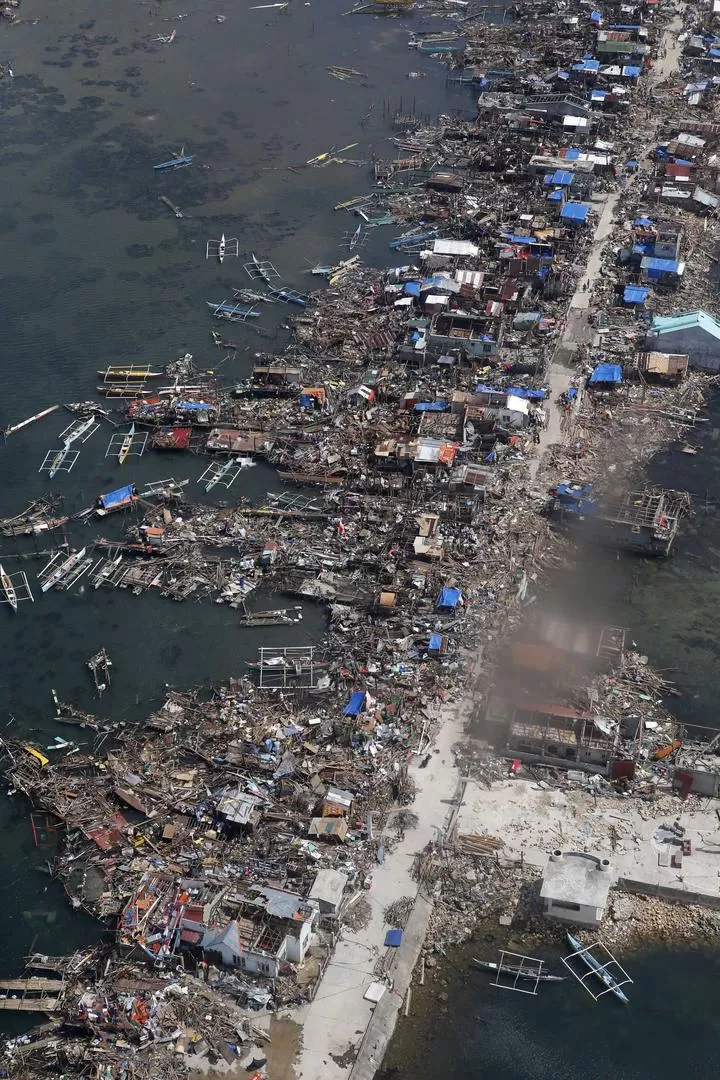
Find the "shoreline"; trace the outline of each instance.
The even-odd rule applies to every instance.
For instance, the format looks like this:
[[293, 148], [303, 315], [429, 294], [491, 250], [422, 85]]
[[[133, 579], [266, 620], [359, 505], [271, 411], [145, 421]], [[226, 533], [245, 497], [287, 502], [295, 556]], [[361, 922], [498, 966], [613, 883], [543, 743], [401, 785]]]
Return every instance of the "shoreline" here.
[[[457, 649], [457, 667], [464, 662], [472, 672], [461, 691], [454, 671], [437, 683], [431, 682], [428, 694], [432, 704], [425, 700], [422, 709], [413, 710], [403, 744], [406, 764], [412, 762], [407, 774], [414, 790], [414, 799], [407, 809], [418, 817], [417, 824], [399, 836], [387, 858], [370, 870], [375, 849], [371, 838], [354, 824], [358, 846], [365, 845], [364, 870], [372, 875], [372, 886], [366, 895], [370, 908], [370, 919], [360, 936], [341, 931], [330, 952], [325, 953], [326, 965], [313, 997], [292, 1020], [302, 1027], [296, 1034], [302, 1045], [297, 1048], [291, 1036], [286, 1054], [273, 1066], [270, 1052], [268, 1074], [272, 1080], [286, 1072], [302, 1080], [320, 1077], [324, 1080], [336, 1080], [349, 1075], [355, 1080], [370, 1080], [380, 1066], [411, 983], [417, 960], [425, 948], [426, 933], [433, 917], [433, 901], [417, 884], [413, 876], [417, 857], [424, 851], [441, 848], [450, 841], [457, 826], [465, 789], [458, 778], [456, 745], [466, 738], [467, 721], [484, 706], [480, 699], [485, 695], [498, 643], [521, 615], [530, 576], [541, 579], [552, 569], [552, 561], [563, 546], [554, 538], [549, 538], [547, 525], [538, 519], [538, 508], [545, 498], [528, 492], [535, 486], [545, 487], [563, 475], [562, 465], [573, 460], [572, 446], [585, 437], [598, 454], [604, 438], [606, 447], [616, 440], [623, 423], [621, 413], [617, 429], [609, 422], [619, 416], [607, 417], [601, 439], [597, 430], [590, 430], [597, 421], [597, 407], [590, 404], [587, 394], [579, 393], [570, 414], [557, 404], [556, 398], [581, 381], [579, 372], [560, 361], [583, 344], [589, 344], [587, 316], [590, 299], [584, 285], [599, 278], [601, 271], [601, 255], [611, 239], [613, 213], [624, 191], [617, 185], [605, 201], [589, 252], [588, 268], [585, 277], [580, 277], [568, 307], [568, 316], [564, 332], [557, 340], [549, 370], [549, 394], [545, 416], [539, 427], [539, 438], [533, 450], [526, 430], [520, 437], [523, 453], [518, 470], [521, 479], [511, 478], [513, 467], [509, 456], [500, 459], [507, 462], [504, 482], [511, 494], [490, 509], [494, 517], [493, 529], [501, 549], [512, 519], [531, 523], [527, 534], [522, 540], [518, 537], [516, 550], [490, 568], [490, 576], [501, 565], [502, 582], [496, 590], [501, 599], [491, 604], [487, 617], [480, 612], [481, 598], [490, 591], [486, 581], [479, 587], [469, 586], [470, 601], [466, 615], [470, 624], [459, 631], [467, 639], [481, 645], [489, 638], [493, 645], [473, 663], [469, 645]], [[140, 840], [157, 851], [158, 833], [146, 825], [158, 814], [170, 813], [167, 804], [159, 812], [153, 803], [161, 786], [159, 779], [155, 780], [155, 791], [147, 784], [133, 785], [130, 791], [120, 783], [123, 775], [119, 769], [114, 793], [126, 807], [130, 806], [147, 819], [131, 829], [132, 858], [137, 858], [136, 840]], [[632, 447], [634, 457], [629, 460], [625, 446], [625, 460], [631, 469], [644, 460], [649, 448], [668, 441], [686, 428], [670, 419], [661, 424], [661, 416], [648, 424], [647, 438], [641, 431]], [[388, 907], [402, 898], [415, 895], [415, 903], [399, 948], [384, 955], [383, 944], [388, 924], [384, 916]], [[369, 694], [371, 688], [377, 692], [379, 680], [343, 674], [337, 677], [341, 684], [334, 705], [340, 704], [341, 691]], [[337, 513], [323, 513], [325, 553], [341, 549]], [[444, 588], [456, 589], [461, 582], [464, 552], [459, 548], [448, 561]], [[340, 521], [351, 543], [362, 527], [362, 518], [369, 510], [367, 497], [356, 519], [341, 510]], [[659, 82], [673, 71], [680, 49], [668, 47], [666, 61], [656, 71], [655, 82]], [[385, 982], [387, 988], [376, 1006], [363, 998], [369, 980]], [[382, 726], [391, 725], [394, 715], [390, 708], [390, 693], [383, 694], [381, 686], [382, 716], [372, 721]], [[204, 743], [194, 747], [193, 754], [204, 763], [199, 768], [218, 769], [215, 757], [207, 754]], [[380, 272], [367, 272], [374, 304], [382, 286]], [[339, 621], [352, 624], [347, 598], [341, 595]], [[663, 43], [677, 46], [676, 38], [680, 23], [664, 31]], [[420, 615], [424, 629], [433, 625], [433, 609], [426, 606]], [[265, 786], [262, 790], [266, 810], [272, 804], [276, 813], [275, 793]], [[328, 301], [327, 294], [321, 294], [314, 318], [321, 319]], [[313, 729], [309, 721], [299, 748], [312, 742]], [[586, 461], [584, 466], [587, 478], [604, 467]], [[296, 727], [297, 716], [292, 709], [283, 705], [284, 712], [291, 719], [286, 726]], [[447, 623], [447, 611], [442, 631], [450, 638], [453, 633], [453, 619]], [[201, 999], [202, 980], [198, 980], [189, 992]], [[404, 683], [405, 692], [412, 699], [413, 674]], [[703, 393], [703, 379], [695, 379], [698, 401]], [[339, 766], [330, 755], [329, 776]], [[358, 294], [367, 297], [367, 285], [361, 282]], [[664, 393], [663, 400], [673, 405], [673, 393]], [[286, 467], [290, 451], [284, 448], [282, 465]], [[325, 780], [325, 796], [333, 787], [332, 780]], [[387, 813], [381, 836], [391, 818], [386, 808], [380, 813]], [[291, 1065], [287, 1059], [296, 1049], [298, 1058]], [[228, 1076], [233, 1074], [233, 1064], [226, 1059]], [[278, 1014], [281, 1022], [286, 1018], [283, 1005]], [[364, 795], [363, 805], [371, 805], [373, 799]], [[378, 430], [371, 433], [377, 438], [382, 428], [378, 424]], [[346, 476], [351, 476], [351, 466], [346, 466]], [[348, 795], [338, 780], [342, 796]], [[548, 460], [554, 447], [554, 463]], [[408, 625], [412, 633], [413, 611]], [[351, 772], [351, 767], [340, 765], [340, 775], [346, 767]], [[368, 690], [357, 689], [362, 682]], [[425, 507], [422, 499], [416, 509]], [[677, 396], [684, 396], [688, 408], [684, 389]], [[168, 537], [173, 528], [168, 523]], [[427, 550], [427, 545], [421, 545], [419, 550]], [[183, 801], [185, 814], [189, 805]], [[428, 732], [434, 729], [431, 742]], [[358, 664], [351, 671], [360, 671]], [[417, 746], [410, 747], [417, 737]], [[212, 524], [218, 526], [219, 516]], [[94, 761], [89, 768], [97, 769]], [[117, 796], [118, 787], [124, 793]], [[303, 774], [302, 783], [309, 778]], [[218, 837], [210, 837], [212, 844]]]

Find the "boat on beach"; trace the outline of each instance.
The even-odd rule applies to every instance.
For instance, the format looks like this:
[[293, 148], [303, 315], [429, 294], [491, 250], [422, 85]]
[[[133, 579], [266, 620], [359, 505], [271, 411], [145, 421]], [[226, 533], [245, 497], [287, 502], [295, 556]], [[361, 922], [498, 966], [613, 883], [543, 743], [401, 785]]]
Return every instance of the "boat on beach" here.
[[5, 599], [16, 614], [18, 607], [18, 600], [16, 591], [10, 576], [6, 572], [0, 563], [0, 590], [4, 595]]
[[473, 964], [482, 969], [488, 971], [495, 973], [502, 971], [502, 974], [515, 976], [541, 982], [552, 982], [552, 983], [565, 981], [565, 977], [546, 973], [538, 973], [537, 968], [525, 967], [521, 964], [515, 965], [503, 964], [502, 966], [496, 962], [477, 959], [473, 957]]

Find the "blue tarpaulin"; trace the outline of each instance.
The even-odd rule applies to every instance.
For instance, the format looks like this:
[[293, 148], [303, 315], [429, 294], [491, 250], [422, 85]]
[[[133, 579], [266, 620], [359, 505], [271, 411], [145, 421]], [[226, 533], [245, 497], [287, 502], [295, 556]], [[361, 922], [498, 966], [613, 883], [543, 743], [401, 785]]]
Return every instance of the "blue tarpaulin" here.
[[565, 193], [563, 189], [558, 189], [549, 193], [547, 197], [548, 201], [558, 202], [562, 202], [564, 198]]
[[544, 181], [546, 185], [563, 186], [567, 186], [571, 185], [573, 178], [573, 174], [571, 171], [558, 169], [553, 173], [546, 176]]
[[402, 929], [391, 929], [386, 932], [384, 944], [389, 947], [399, 947], [402, 941], [403, 932]]
[[536, 389], [520, 387], [508, 387], [506, 392], [510, 395], [530, 400], [543, 400], [546, 396], [546, 391], [541, 389]]
[[506, 392], [505, 390], [501, 390], [495, 387], [488, 386], [483, 384], [480, 384], [475, 387], [475, 394], [492, 394], [504, 396]]
[[589, 92], [588, 96], [591, 101], [604, 101], [607, 95], [607, 91], [600, 89], [594, 89]]
[[101, 507], [105, 509], [117, 508], [125, 503], [130, 501], [134, 493], [134, 489], [133, 485], [126, 485], [107, 494], [100, 496], [98, 501]]
[[410, 281], [405, 283], [403, 290], [405, 296], [419, 297], [421, 289], [420, 283], [416, 281]]
[[442, 642], [443, 638], [441, 634], [437, 633], [433, 633], [430, 637], [428, 648], [434, 651], [440, 651], [442, 646]]
[[444, 608], [442, 607], [454, 608], [458, 606], [462, 599], [462, 594], [460, 588], [443, 587], [436, 603], [436, 608]]
[[579, 148], [570, 148], [565, 151], [564, 158], [568, 161], [573, 161], [578, 160], [581, 152]]
[[626, 77], [633, 78], [639, 78], [641, 74], [641, 67], [632, 65], [627, 65], [622, 67], [622, 75]]
[[301, 407], [306, 408], [310, 408], [314, 405], [314, 400], [311, 395], [303, 394], [298, 396], [298, 401]]
[[573, 65], [571, 70], [591, 73], [598, 73], [600, 64], [599, 60], [585, 58], [580, 62]]
[[672, 273], [677, 273], [679, 268], [679, 264], [677, 260], [673, 260], [654, 257], [644, 257], [641, 262], [641, 266], [643, 270]]
[[577, 501], [591, 494], [593, 490], [592, 483], [581, 484], [570, 482], [565, 482], [558, 485], [555, 489], [555, 493], [556, 497], [562, 500]]
[[635, 227], [641, 227], [648, 228], [653, 226], [654, 224], [653, 220], [647, 217], [637, 217], [633, 223]]
[[182, 402], [175, 405], [176, 409], [181, 409], [187, 411], [198, 411], [196, 412], [205, 411], [211, 409], [212, 407], [209, 403], [199, 402]]
[[589, 382], [592, 386], [599, 383], [618, 383], [622, 382], [622, 366], [618, 364], [602, 363], [597, 365], [590, 377]]
[[591, 14], [590, 18], [593, 23], [597, 25], [600, 25], [602, 21], [602, 15], [600, 11], [595, 10]]
[[624, 287], [623, 299], [625, 303], [634, 304], [641, 304], [646, 301], [650, 289], [638, 286], [628, 285]]
[[343, 716], [358, 716], [363, 709], [366, 697], [366, 692], [362, 691], [356, 691], [358, 692], [353, 692], [349, 701], [343, 710]]
[[415, 412], [445, 412], [449, 407], [448, 403], [444, 401], [436, 401], [434, 402], [420, 402], [415, 404], [414, 409]]
[[560, 213], [561, 219], [576, 221], [581, 223], [585, 221], [591, 209], [591, 204], [572, 201], [568, 201], [563, 207]]

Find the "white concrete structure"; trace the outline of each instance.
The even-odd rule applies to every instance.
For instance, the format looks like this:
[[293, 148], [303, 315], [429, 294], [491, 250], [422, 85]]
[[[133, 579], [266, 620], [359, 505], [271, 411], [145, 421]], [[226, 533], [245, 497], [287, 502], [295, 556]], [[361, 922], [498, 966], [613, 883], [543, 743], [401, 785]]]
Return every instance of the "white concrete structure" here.
[[318, 871], [314, 883], [308, 895], [308, 900], [317, 902], [321, 915], [327, 915], [338, 916], [344, 892], [347, 885], [347, 875], [334, 869], [326, 868]]
[[709, 371], [720, 371], [720, 325], [712, 316], [701, 310], [697, 310], [673, 316], [663, 317], [658, 316], [654, 318], [646, 337], [646, 348], [657, 352], [689, 355], [690, 366]]
[[556, 849], [550, 857], [543, 874], [541, 895], [545, 917], [586, 926], [598, 926], [603, 918], [610, 888], [615, 879], [608, 859], [584, 853], [562, 852]]

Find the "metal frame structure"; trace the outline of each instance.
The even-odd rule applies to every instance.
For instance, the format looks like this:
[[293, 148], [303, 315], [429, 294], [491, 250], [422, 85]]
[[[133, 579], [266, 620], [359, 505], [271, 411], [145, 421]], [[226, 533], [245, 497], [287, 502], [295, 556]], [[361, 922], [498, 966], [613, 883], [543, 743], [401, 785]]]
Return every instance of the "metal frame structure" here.
[[290, 691], [315, 688], [319, 672], [315, 655], [316, 649], [313, 645], [299, 647], [259, 647], [259, 658], [256, 668], [259, 674], [259, 687], [263, 689]]

